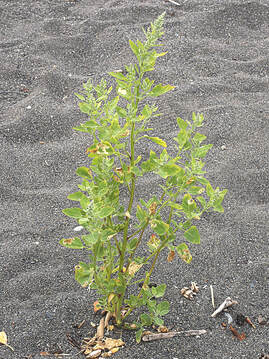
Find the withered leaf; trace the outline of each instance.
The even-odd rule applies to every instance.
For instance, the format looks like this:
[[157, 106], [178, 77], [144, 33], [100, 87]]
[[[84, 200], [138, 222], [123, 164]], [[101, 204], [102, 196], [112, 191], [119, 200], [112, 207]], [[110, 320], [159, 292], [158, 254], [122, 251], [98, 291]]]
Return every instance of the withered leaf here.
[[8, 344], [7, 336], [5, 332], [3, 331], [1, 332], [0, 333], [0, 344], [7, 346], [7, 347], [13, 351], [15, 350], [9, 345]]

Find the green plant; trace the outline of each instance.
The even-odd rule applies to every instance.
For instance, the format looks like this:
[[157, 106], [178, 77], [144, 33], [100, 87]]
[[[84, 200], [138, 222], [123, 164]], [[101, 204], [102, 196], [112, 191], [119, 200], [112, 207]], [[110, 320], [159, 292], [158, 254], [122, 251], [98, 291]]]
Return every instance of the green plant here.
[[[89, 116], [89, 120], [73, 129], [88, 133], [92, 136], [93, 144], [86, 150], [90, 161], [89, 167], [79, 167], [75, 173], [83, 179], [78, 192], [69, 195], [68, 199], [80, 202], [80, 207], [63, 209], [64, 214], [77, 220], [87, 233], [79, 238], [63, 239], [59, 242], [66, 247], [76, 249], [83, 249], [89, 252], [89, 263], [81, 262], [75, 267], [75, 278], [82, 286], [96, 289], [100, 296], [99, 305], [113, 314], [117, 325], [122, 325], [133, 309], [146, 306], [147, 312], [140, 315], [139, 319], [135, 324], [137, 331], [137, 342], [141, 339], [143, 328], [152, 324], [163, 325], [162, 316], [168, 313], [170, 304], [166, 301], [157, 302], [165, 293], [166, 285], [150, 286], [150, 279], [161, 252], [168, 248], [168, 261], [172, 261], [176, 252], [183, 261], [190, 263], [192, 258], [189, 248], [182, 238], [191, 243], [200, 244], [199, 230], [193, 223], [199, 220], [203, 213], [210, 210], [224, 212], [221, 204], [227, 191], [213, 188], [205, 177], [204, 164], [203, 159], [212, 146], [211, 144], [201, 145], [207, 137], [195, 130], [203, 125], [203, 115], [194, 113], [190, 121], [177, 118], [178, 134], [175, 138], [175, 157], [169, 154], [164, 140], [147, 134], [154, 129], [147, 125], [161, 115], [157, 113], [157, 106], [145, 100], [158, 97], [173, 89], [170, 85], [156, 84], [144, 75], [154, 69], [157, 58], [167, 53], [157, 53], [158, 41], [163, 34], [164, 13], [145, 32], [146, 42], [129, 42], [131, 49], [136, 57], [138, 63], [127, 66], [125, 72], [112, 72], [108, 74], [116, 79], [116, 95], [113, 96], [112, 87], [108, 88], [104, 79], [95, 87], [90, 80], [84, 85], [84, 94], [76, 94], [80, 101], [79, 106], [81, 111]], [[136, 185], [139, 178], [149, 174], [161, 177], [160, 194], [146, 200], [137, 198]], [[159, 154], [151, 151], [147, 160], [137, 153], [137, 145], [143, 138], [163, 147]], [[119, 191], [124, 186], [129, 195], [126, 204]], [[126, 291], [129, 286], [138, 290], [136, 295], [127, 295]], [[136, 255], [140, 247], [146, 254], [142, 257]], [[145, 244], [144, 237], [148, 230], [151, 234]], [[130, 224], [136, 227], [132, 231]], [[132, 207], [137, 202], [136, 210]]]

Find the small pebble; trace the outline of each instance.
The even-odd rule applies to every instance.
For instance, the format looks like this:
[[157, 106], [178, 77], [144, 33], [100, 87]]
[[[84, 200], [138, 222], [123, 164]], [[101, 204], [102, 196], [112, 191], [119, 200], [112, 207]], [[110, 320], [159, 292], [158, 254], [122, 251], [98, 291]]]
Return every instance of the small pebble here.
[[221, 148], [221, 150], [226, 150], [226, 146], [224, 145], [222, 145]]
[[29, 105], [25, 108], [29, 110], [30, 108], [31, 110], [31, 106]]
[[260, 325], [264, 325], [268, 322], [267, 321], [262, 315], [259, 315], [258, 318], [258, 322]]
[[73, 230], [77, 232], [78, 232], [82, 230], [83, 230], [83, 226], [78, 226], [73, 229]]

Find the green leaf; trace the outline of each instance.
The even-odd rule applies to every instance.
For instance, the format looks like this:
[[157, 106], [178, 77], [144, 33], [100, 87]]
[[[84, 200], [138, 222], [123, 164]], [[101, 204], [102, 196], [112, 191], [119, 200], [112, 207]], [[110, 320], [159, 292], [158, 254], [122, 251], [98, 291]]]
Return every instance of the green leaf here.
[[162, 297], [163, 297], [163, 296], [165, 293], [166, 288], [166, 284], [162, 284], [156, 287], [152, 287], [152, 292], [153, 296], [157, 298]]
[[209, 182], [208, 181], [206, 188], [206, 192], [209, 198], [212, 198], [214, 195], [215, 194], [214, 190]]
[[86, 167], [80, 167], [76, 170], [76, 174], [81, 177], [84, 178], [88, 179], [92, 179], [92, 177], [90, 169]]
[[120, 117], [125, 118], [127, 117], [127, 111], [125, 109], [118, 106], [117, 105], [116, 110], [117, 112]]
[[198, 148], [195, 148], [192, 155], [193, 155], [194, 158], [204, 158], [209, 150], [211, 149], [213, 145], [211, 144], [207, 144], [209, 145], [202, 146]]
[[198, 196], [196, 199], [200, 202], [203, 208], [205, 208], [206, 204], [206, 200], [201, 196]]
[[83, 287], [87, 287], [91, 282], [93, 278], [94, 273], [93, 268], [89, 267], [91, 266], [83, 262], [79, 262], [79, 265], [75, 266], [75, 278]]
[[177, 138], [175, 138], [176, 142], [178, 143], [181, 148], [186, 144], [189, 138], [189, 134], [188, 133], [185, 129], [181, 129], [179, 133], [178, 134]]
[[162, 166], [158, 169], [158, 173], [162, 178], [166, 178], [169, 176], [183, 175], [184, 174], [184, 170], [182, 168], [175, 164], [166, 164]]
[[150, 93], [149, 91], [149, 96], [156, 97], [157, 97], [165, 93], [174, 89], [174, 86], [168, 85], [163, 85], [159, 84], [155, 86], [151, 91]]
[[132, 50], [136, 57], [138, 56], [139, 52], [139, 50], [135, 43], [133, 41], [129, 40], [129, 44]]
[[184, 236], [187, 241], [196, 244], [200, 244], [200, 236], [198, 230], [196, 226], [191, 226], [186, 232], [185, 230]]
[[79, 99], [83, 101], [85, 101], [85, 97], [80, 94], [76, 93], [73, 94]]
[[109, 72], [108, 74], [113, 77], [119, 79], [119, 80], [127, 82], [129, 80], [120, 72]]
[[136, 332], [136, 342], [139, 343], [141, 342], [141, 340], [143, 332], [143, 328], [142, 328], [137, 331]]
[[138, 204], [137, 207], [136, 216], [140, 223], [142, 222], [142, 223], [146, 221], [148, 216], [147, 217], [147, 212], [145, 212]]
[[154, 324], [160, 326], [164, 324], [164, 320], [156, 316], [154, 316], [153, 319]]
[[84, 247], [84, 246], [81, 241], [80, 238], [76, 237], [75, 238], [61, 239], [59, 243], [63, 246], [67, 248], [76, 249], [83, 249]]
[[110, 206], [105, 206], [107, 207], [103, 207], [97, 214], [99, 217], [100, 218], [104, 218], [110, 216], [112, 213], [113, 215], [114, 209], [114, 208]]
[[140, 315], [140, 319], [142, 324], [142, 326], [150, 326], [152, 323], [152, 319], [148, 314], [144, 313]]
[[161, 139], [157, 137], [144, 136], [148, 138], [153, 142], [163, 147], [167, 147], [167, 146], [166, 142]]
[[69, 200], [78, 201], [82, 200], [85, 196], [82, 192], [76, 192], [74, 193], [67, 196], [69, 197], [67, 197]]
[[192, 186], [188, 188], [188, 192], [192, 195], [196, 195], [201, 194], [206, 190], [202, 187], [196, 186]]
[[157, 306], [157, 313], [161, 316], [165, 315], [169, 312], [170, 308], [169, 302], [168, 301], [164, 301], [160, 303]]
[[156, 233], [161, 236], [165, 234], [169, 229], [169, 225], [166, 223], [162, 221], [158, 220], [154, 220], [151, 222], [151, 226], [155, 233]]
[[75, 218], [79, 218], [83, 217], [84, 213], [85, 212], [82, 209], [78, 208], [73, 207], [75, 208], [67, 208], [62, 211], [64, 214], [70, 217]]
[[188, 123], [184, 121], [184, 120], [179, 117], [178, 116], [177, 121], [178, 127], [181, 129], [186, 130], [188, 126]]
[[204, 141], [207, 137], [205, 135], [198, 133], [196, 133], [193, 138], [193, 142], [196, 144], [199, 144]]
[[88, 103], [82, 102], [80, 104], [79, 102], [79, 107], [81, 112], [84, 113], [89, 114], [90, 110], [90, 105]]
[[188, 247], [185, 243], [182, 243], [176, 247], [177, 252], [180, 258], [184, 261], [189, 264], [192, 260], [192, 257], [190, 251]]

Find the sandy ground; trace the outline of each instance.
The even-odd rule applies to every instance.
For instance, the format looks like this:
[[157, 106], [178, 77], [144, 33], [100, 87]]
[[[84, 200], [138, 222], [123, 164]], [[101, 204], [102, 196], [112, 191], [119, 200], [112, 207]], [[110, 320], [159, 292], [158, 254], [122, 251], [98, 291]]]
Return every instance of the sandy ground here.
[[[171, 311], [166, 317], [166, 325], [178, 329], [207, 329], [207, 334], [198, 338], [177, 338], [137, 345], [133, 333], [121, 333], [126, 346], [115, 355], [114, 359], [239, 358], [259, 359], [263, 353], [269, 353], [269, 325], [259, 325], [257, 319], [259, 314], [268, 320], [269, 316], [268, 300], [269, 284], [268, 216], [269, 204], [268, 180], [269, 58], [269, 6], [267, 0], [246, 1], [242, 0], [177, 0], [180, 6], [161, 0], [41, 0], [0, 0], [0, 144], [0, 227], [1, 231], [0, 252], [0, 329], [6, 332], [14, 353], [0, 345], [0, 359], [41, 359], [40, 352], [56, 352], [60, 349], [74, 359], [78, 350], [68, 342], [66, 332], [79, 341], [89, 333], [95, 333], [89, 322], [99, 321], [93, 314], [91, 304], [96, 298], [93, 292], [89, 293], [75, 282], [72, 270], [82, 255], [78, 252], [62, 248], [57, 242], [63, 237], [72, 235], [76, 223], [62, 214], [61, 210], [72, 204], [65, 198], [76, 189], [79, 179], [75, 174], [75, 168], [86, 163], [85, 149], [90, 140], [85, 134], [72, 132], [72, 127], [85, 119], [78, 109], [73, 93], [81, 89], [83, 83], [90, 77], [98, 81], [109, 71], [120, 69], [134, 60], [127, 41], [144, 38], [140, 27], [146, 26], [164, 11], [167, 11], [164, 42], [169, 54], [160, 60], [153, 78], [158, 82], [174, 84], [177, 88], [159, 101], [160, 109], [164, 114], [163, 120], [156, 122], [156, 135], [161, 134], [170, 145], [176, 133], [176, 116], [188, 118], [192, 111], [202, 112], [207, 120], [203, 131], [214, 146], [208, 157], [208, 176], [213, 184], [229, 190], [224, 203], [225, 215], [211, 214], [205, 216], [199, 225], [203, 244], [192, 247], [193, 261], [190, 266], [179, 261], [167, 263], [164, 256], [154, 277], [156, 283], [166, 282], [168, 287], [166, 297], [171, 303]], [[227, 322], [226, 316], [211, 318], [212, 310], [209, 285], [213, 285], [216, 304], [220, 304], [228, 295], [240, 303], [229, 311], [235, 320], [238, 313], [249, 316], [257, 326], [255, 330], [246, 324], [241, 328], [233, 321], [235, 327], [246, 334], [246, 339], [241, 342], [233, 338], [231, 331], [222, 329], [221, 322]], [[192, 281], [196, 281], [201, 289], [194, 302], [184, 300], [180, 295], [180, 289]], [[157, 186], [154, 178], [147, 178], [140, 186], [140, 195], [149, 196], [151, 189]], [[79, 330], [73, 326], [85, 319], [85, 325]], [[151, 148], [140, 148], [146, 153]]]

